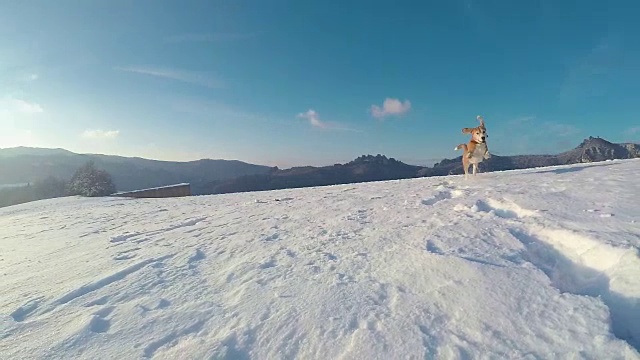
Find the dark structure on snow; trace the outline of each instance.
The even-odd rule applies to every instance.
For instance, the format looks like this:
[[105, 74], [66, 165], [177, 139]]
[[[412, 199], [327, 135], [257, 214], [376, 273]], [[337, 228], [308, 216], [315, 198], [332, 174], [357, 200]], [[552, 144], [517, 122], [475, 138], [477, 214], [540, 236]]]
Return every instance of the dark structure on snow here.
[[180, 197], [191, 196], [191, 187], [189, 183], [184, 183], [180, 184], [166, 186], [132, 191], [115, 193], [109, 196], [120, 197], [147, 198], [159, 198]]

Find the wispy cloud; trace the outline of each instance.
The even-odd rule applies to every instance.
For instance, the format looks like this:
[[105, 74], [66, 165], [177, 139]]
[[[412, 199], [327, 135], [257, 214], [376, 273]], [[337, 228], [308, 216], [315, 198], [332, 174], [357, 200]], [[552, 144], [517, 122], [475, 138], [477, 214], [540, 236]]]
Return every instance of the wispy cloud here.
[[19, 114], [25, 114], [27, 115], [43, 113], [44, 111], [41, 105], [37, 103], [10, 96], [5, 96], [7, 97], [0, 98], [0, 113]]
[[497, 155], [527, 154], [544, 154], [555, 153], [567, 150], [578, 144], [583, 133], [583, 130], [574, 125], [556, 121], [541, 119], [533, 115], [521, 116], [508, 120], [501, 124], [497, 122], [495, 126], [488, 124], [489, 140], [489, 145]]
[[25, 82], [30, 82], [35, 81], [39, 79], [39, 74], [35, 73], [29, 73], [20, 76], [19, 80]]
[[579, 128], [573, 125], [554, 122], [542, 122], [542, 128], [543, 132], [548, 133], [554, 134], [555, 136], [564, 137], [573, 136], [578, 134], [582, 131]]
[[511, 130], [521, 132], [525, 131], [529, 134], [548, 134], [551, 136], [565, 137], [575, 135], [581, 132], [581, 129], [573, 125], [552, 121], [540, 121], [536, 116], [530, 115], [525, 116], [521, 116], [513, 119], [507, 122], [507, 125]]
[[170, 79], [203, 86], [211, 88], [220, 88], [224, 86], [223, 82], [215, 78], [212, 74], [203, 72], [191, 71], [164, 67], [144, 66], [129, 66], [127, 67], [115, 67], [116, 70], [135, 73], [152, 76]]
[[241, 40], [251, 38], [255, 36], [255, 33], [193, 33], [189, 34], [184, 34], [174, 35], [166, 38], [167, 42], [177, 43], [194, 42], [221, 42]]
[[571, 101], [584, 98], [595, 97], [603, 95], [607, 93], [611, 87], [613, 75], [626, 70], [626, 64], [635, 63], [628, 60], [628, 56], [624, 53], [624, 49], [621, 37], [614, 34], [610, 34], [604, 37], [597, 43], [581, 58], [569, 67], [567, 74], [561, 86], [559, 95], [558, 96], [561, 101]]
[[113, 139], [119, 136], [120, 132], [119, 130], [107, 130], [107, 131], [99, 129], [95, 129], [97, 130], [86, 130], [80, 135], [84, 138], [93, 139]]
[[362, 132], [362, 131], [343, 126], [338, 123], [334, 122], [327, 122], [320, 119], [320, 115], [314, 109], [309, 109], [307, 112], [300, 113], [296, 116], [299, 118], [306, 119], [313, 127], [321, 129], [330, 130], [349, 131]]
[[633, 135], [640, 134], [640, 126], [633, 126], [635, 127], [628, 128], [625, 132], [626, 135]]
[[536, 116], [530, 115], [526, 115], [528, 116], [521, 116], [509, 121], [509, 124], [512, 125], [520, 125], [527, 124], [536, 120]]
[[390, 98], [386, 98], [381, 106], [376, 105], [372, 105], [370, 109], [372, 116], [378, 119], [382, 119], [388, 116], [400, 116], [406, 113], [411, 109], [411, 105], [410, 101], [406, 100], [403, 102], [398, 99]]

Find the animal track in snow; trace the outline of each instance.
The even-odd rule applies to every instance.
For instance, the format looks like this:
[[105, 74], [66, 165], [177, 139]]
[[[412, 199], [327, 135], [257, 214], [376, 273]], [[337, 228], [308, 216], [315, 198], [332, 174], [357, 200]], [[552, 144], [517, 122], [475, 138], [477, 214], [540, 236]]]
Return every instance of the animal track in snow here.
[[103, 296], [99, 298], [91, 301], [86, 304], [85, 307], [89, 307], [99, 305], [104, 305], [108, 302], [109, 298], [109, 296]]
[[181, 337], [187, 336], [191, 334], [198, 333], [202, 328], [206, 321], [207, 320], [198, 320], [198, 321], [189, 326], [177, 331], [172, 332], [157, 340], [152, 342], [147, 346], [145, 348], [143, 352], [143, 357], [148, 358], [153, 357], [157, 350], [166, 345], [178, 342]]
[[135, 232], [137, 233], [127, 233], [119, 235], [114, 236], [110, 238], [110, 242], [113, 243], [118, 243], [126, 241], [134, 237], [141, 235], [142, 234]]
[[510, 234], [526, 247], [525, 259], [537, 267], [548, 276], [553, 286], [562, 292], [601, 298], [608, 307], [611, 315], [612, 329], [617, 337], [625, 340], [637, 349], [640, 349], [640, 303], [637, 299], [637, 294], [640, 287], [640, 280], [623, 269], [640, 268], [640, 259], [636, 248], [617, 248], [565, 229], [553, 229], [532, 227], [526, 231], [510, 229]]
[[327, 260], [331, 261], [335, 261], [339, 258], [335, 255], [327, 252], [323, 252], [323, 256], [326, 257]]
[[9, 315], [17, 322], [21, 322], [25, 320], [28, 316], [36, 310], [44, 298], [45, 297], [38, 297], [29, 300], [23, 305], [19, 307]]
[[368, 210], [366, 209], [360, 209], [353, 213], [349, 213], [346, 218], [346, 220], [359, 222], [361, 224], [365, 224], [369, 223], [368, 218]]
[[105, 333], [110, 329], [111, 323], [110, 319], [108, 317], [114, 309], [116, 307], [110, 306], [112, 307], [106, 307], [102, 309], [97, 311], [93, 314], [91, 319], [89, 323], [89, 330], [95, 333]]
[[278, 264], [277, 263], [275, 259], [271, 259], [259, 265], [259, 268], [262, 269], [266, 269], [274, 267]]
[[168, 227], [164, 229], [157, 231], [161, 233], [166, 232], [186, 227], [194, 226], [203, 221], [207, 219], [207, 217], [198, 217], [200, 218], [195, 218], [187, 220], [182, 222]]
[[171, 304], [172, 303], [168, 300], [164, 299], [160, 299], [158, 304], [155, 309], [163, 309], [169, 307]]
[[459, 190], [442, 190], [437, 193], [432, 197], [425, 199], [421, 201], [422, 204], [428, 206], [432, 206], [441, 201], [451, 199], [457, 198], [463, 195], [463, 192]]
[[[427, 240], [425, 248], [428, 252], [436, 255], [443, 256], [450, 256], [458, 258], [467, 261], [483, 265], [495, 266], [500, 267], [504, 267], [504, 264], [497, 263], [493, 260], [484, 258], [481, 254], [473, 253], [469, 254], [465, 249], [461, 248], [444, 251], [431, 240]], [[515, 262], [506, 258], [505, 258], [501, 258], [510, 262]]]
[[148, 265], [158, 264], [164, 260], [172, 257], [174, 255], [169, 255], [158, 258], [154, 258], [139, 262], [129, 266], [124, 269], [93, 282], [88, 283], [77, 288], [67, 293], [53, 302], [52, 306], [43, 313], [51, 311], [56, 307], [70, 302], [78, 298], [86, 295], [125, 278], [129, 275], [138, 271]]
[[[200, 217], [196, 218], [190, 219], [161, 229], [140, 233], [141, 232], [126, 233], [114, 236], [110, 238], [110, 242], [118, 245], [122, 243], [131, 239], [136, 243], [140, 243], [151, 240], [153, 236], [158, 235], [175, 230], [186, 227], [194, 226], [207, 219], [207, 217]], [[133, 239], [138, 236], [144, 236], [138, 239]], [[185, 232], [192, 232], [196, 230], [188, 230]]]
[[337, 280], [336, 283], [342, 285], [350, 283], [354, 283], [356, 282], [353, 276], [343, 273], [336, 273]]
[[439, 255], [443, 255], [445, 254], [432, 240], [428, 240], [426, 246], [426, 250], [431, 253]]
[[264, 236], [262, 239], [262, 241], [267, 241], [267, 242], [271, 241], [275, 241], [279, 239], [280, 236], [279, 233], [276, 232], [271, 235], [267, 236]]
[[195, 254], [191, 256], [188, 260], [189, 268], [192, 269], [196, 267], [198, 262], [199, 262], [207, 257], [206, 256], [204, 252], [198, 248], [195, 253]]
[[488, 198], [486, 201], [482, 200], [478, 200], [471, 208], [472, 211], [477, 212], [483, 212], [493, 214], [498, 217], [506, 219], [512, 219], [539, 216], [536, 211], [526, 209], [521, 207], [517, 204], [509, 201], [500, 201]]
[[140, 250], [141, 249], [137, 247], [118, 252], [113, 258], [115, 260], [126, 260], [131, 259], [137, 256], [137, 255], [134, 251]]

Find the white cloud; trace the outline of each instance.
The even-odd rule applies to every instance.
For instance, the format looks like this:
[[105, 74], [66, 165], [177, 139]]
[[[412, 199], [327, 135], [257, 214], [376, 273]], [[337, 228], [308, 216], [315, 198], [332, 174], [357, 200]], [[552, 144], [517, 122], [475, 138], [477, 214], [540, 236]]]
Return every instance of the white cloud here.
[[147, 66], [130, 66], [128, 67], [116, 67], [117, 70], [165, 78], [185, 82], [212, 88], [218, 88], [223, 87], [223, 83], [208, 73], [175, 69], [170, 68]]
[[0, 113], [7, 114], [26, 114], [26, 115], [43, 113], [44, 111], [41, 105], [37, 103], [28, 101], [10, 96], [5, 96], [7, 97], [0, 98]]
[[327, 124], [326, 124], [319, 119], [319, 114], [315, 111], [313, 109], [309, 109], [307, 112], [298, 114], [297, 117], [307, 119], [312, 126], [320, 128], [327, 128]]
[[306, 119], [313, 127], [322, 129], [331, 130], [347, 131], [362, 132], [362, 131], [343, 126], [341, 124], [333, 122], [328, 122], [320, 120], [319, 114], [313, 109], [309, 109], [309, 110], [303, 113], [299, 113], [296, 117]]
[[98, 129], [96, 130], [86, 130], [82, 133], [82, 137], [90, 139], [112, 139], [117, 138], [120, 132], [119, 130], [109, 130], [107, 131]]
[[386, 98], [383, 103], [382, 107], [375, 105], [371, 105], [371, 112], [372, 116], [376, 118], [381, 119], [388, 116], [399, 116], [408, 112], [411, 108], [411, 104], [407, 99], [403, 102], [398, 99], [390, 98]]
[[38, 80], [39, 76], [37, 73], [30, 73], [32, 74], [27, 74], [24, 78], [25, 81], [34, 81]]

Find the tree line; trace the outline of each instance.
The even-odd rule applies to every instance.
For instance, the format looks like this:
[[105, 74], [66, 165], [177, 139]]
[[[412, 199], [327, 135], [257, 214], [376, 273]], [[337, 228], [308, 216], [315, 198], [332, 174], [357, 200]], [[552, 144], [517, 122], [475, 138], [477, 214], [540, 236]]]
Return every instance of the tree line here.
[[30, 183], [25, 186], [20, 186], [0, 189], [0, 207], [9, 206], [38, 200], [68, 196], [78, 196], [93, 197], [106, 196], [116, 192], [116, 187], [110, 174], [104, 170], [96, 168], [93, 161], [89, 161], [75, 172], [70, 180], [60, 179], [52, 176]]

